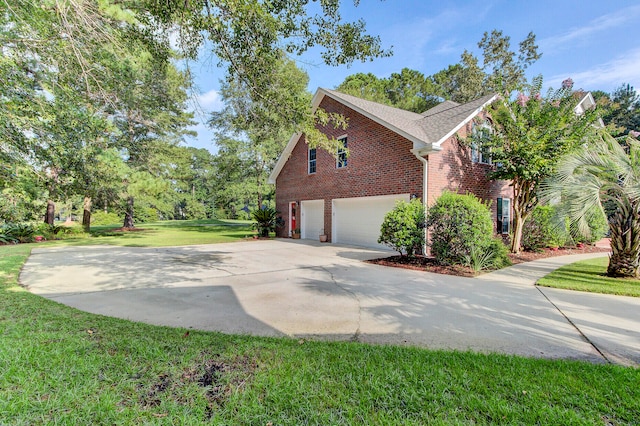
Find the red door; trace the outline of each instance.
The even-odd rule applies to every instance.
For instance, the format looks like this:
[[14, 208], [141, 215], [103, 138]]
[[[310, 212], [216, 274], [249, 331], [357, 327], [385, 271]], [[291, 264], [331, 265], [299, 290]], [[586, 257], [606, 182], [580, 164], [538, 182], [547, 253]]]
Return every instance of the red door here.
[[290, 205], [290, 232], [293, 233], [293, 231], [297, 229], [297, 203], [295, 202], [291, 202]]

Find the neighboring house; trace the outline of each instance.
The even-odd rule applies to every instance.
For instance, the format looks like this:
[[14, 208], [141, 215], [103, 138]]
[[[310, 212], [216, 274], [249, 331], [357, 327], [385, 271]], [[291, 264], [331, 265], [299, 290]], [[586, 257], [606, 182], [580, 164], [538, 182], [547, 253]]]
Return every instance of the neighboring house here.
[[513, 192], [507, 181], [492, 181], [487, 178], [487, 172], [493, 167], [488, 153], [464, 145], [459, 141], [477, 128], [489, 126], [483, 109], [497, 98], [493, 94], [465, 104], [446, 101], [422, 114], [413, 113], [326, 89], [319, 89], [313, 99], [313, 107], [344, 115], [348, 120], [348, 129], [342, 130], [327, 126], [319, 129], [328, 136], [340, 140], [349, 153], [339, 149], [335, 156], [321, 149], [309, 148], [302, 133], [294, 135], [286, 146], [269, 179], [270, 183], [275, 183], [277, 207], [286, 225], [278, 230], [278, 236], [290, 236], [293, 229], [300, 229], [302, 238], [318, 240], [319, 233], [327, 234], [330, 242], [373, 247], [380, 247], [377, 241], [384, 216], [400, 200], [408, 201], [416, 196], [430, 205], [445, 190], [473, 194], [491, 203], [496, 229], [501, 233], [509, 233]]

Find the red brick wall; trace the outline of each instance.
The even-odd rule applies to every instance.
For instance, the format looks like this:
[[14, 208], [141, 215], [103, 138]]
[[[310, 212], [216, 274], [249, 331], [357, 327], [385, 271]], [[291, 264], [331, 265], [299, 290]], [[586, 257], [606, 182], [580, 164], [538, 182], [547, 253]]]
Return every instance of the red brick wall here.
[[[428, 204], [431, 205], [446, 190], [463, 194], [472, 193], [482, 199], [491, 203], [492, 215], [495, 227], [497, 211], [497, 197], [513, 198], [513, 190], [508, 181], [492, 181], [487, 178], [488, 172], [492, 169], [491, 165], [471, 162], [471, 150], [454, 136], [450, 138], [442, 144], [442, 151], [428, 156], [429, 164], [428, 187], [429, 197]], [[471, 123], [470, 123], [457, 133], [464, 138], [471, 129]]]
[[[335, 129], [331, 126], [320, 128], [324, 133], [336, 138], [347, 135], [350, 154], [347, 167], [338, 170], [334, 156], [323, 150], [317, 149], [316, 173], [311, 175], [307, 173], [308, 161], [308, 147], [303, 138], [298, 142], [289, 159], [281, 170], [276, 182], [276, 202], [277, 208], [285, 222], [285, 227], [278, 230], [278, 236], [289, 236], [289, 202], [294, 201], [325, 199], [324, 229], [331, 242], [331, 199], [399, 194], [416, 194], [421, 198], [423, 193], [423, 165], [410, 151], [413, 146], [412, 142], [326, 96], [320, 105], [325, 111], [343, 114], [350, 121], [347, 130]], [[492, 204], [494, 224], [496, 217], [496, 200], [499, 196], [512, 198], [512, 190], [505, 181], [489, 181], [485, 176], [492, 166], [472, 163], [470, 150], [453, 137], [444, 143], [442, 151], [429, 155], [429, 173], [428, 178], [429, 206], [445, 190], [463, 193], [470, 192], [485, 200], [490, 200]], [[470, 124], [458, 132], [463, 136], [471, 129]]]
[[421, 196], [423, 191], [423, 165], [410, 151], [413, 146], [412, 142], [326, 96], [320, 106], [328, 112], [336, 112], [348, 117], [349, 125], [347, 129], [335, 129], [330, 125], [320, 129], [325, 133], [336, 138], [347, 135], [349, 154], [347, 167], [338, 169], [333, 155], [321, 149], [317, 150], [316, 174], [307, 174], [307, 165], [308, 147], [304, 140], [299, 141], [279, 175], [276, 182], [276, 195], [277, 209], [285, 221], [285, 228], [279, 230], [279, 236], [289, 236], [289, 202], [295, 201], [325, 199], [325, 218], [324, 229], [330, 240], [332, 227], [331, 204], [332, 199], [409, 193]]

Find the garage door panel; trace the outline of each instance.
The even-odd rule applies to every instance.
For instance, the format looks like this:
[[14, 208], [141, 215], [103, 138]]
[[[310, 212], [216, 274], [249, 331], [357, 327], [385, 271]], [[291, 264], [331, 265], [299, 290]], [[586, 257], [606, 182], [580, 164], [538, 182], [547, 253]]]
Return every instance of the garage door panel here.
[[368, 197], [348, 199], [337, 199], [333, 201], [334, 214], [333, 218], [334, 224], [334, 234], [333, 241], [344, 244], [348, 244], [379, 248], [387, 248], [386, 246], [376, 243], [380, 233], [381, 225], [387, 212], [393, 209], [398, 200], [409, 201], [409, 194], [402, 194], [388, 197]]
[[324, 200], [307, 200], [305, 201], [301, 201], [301, 239], [318, 239], [324, 228]]

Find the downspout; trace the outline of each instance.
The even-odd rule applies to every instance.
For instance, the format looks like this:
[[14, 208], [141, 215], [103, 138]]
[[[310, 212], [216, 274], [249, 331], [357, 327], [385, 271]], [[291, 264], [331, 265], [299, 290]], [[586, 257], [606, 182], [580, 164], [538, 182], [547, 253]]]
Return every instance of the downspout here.
[[[427, 159], [421, 155], [419, 150], [410, 150], [414, 155], [423, 165], [423, 197], [422, 195], [423, 205], [426, 213], [427, 209], [428, 197], [428, 172], [429, 164]], [[427, 255], [427, 229], [425, 226], [424, 230], [424, 234], [423, 255]]]

